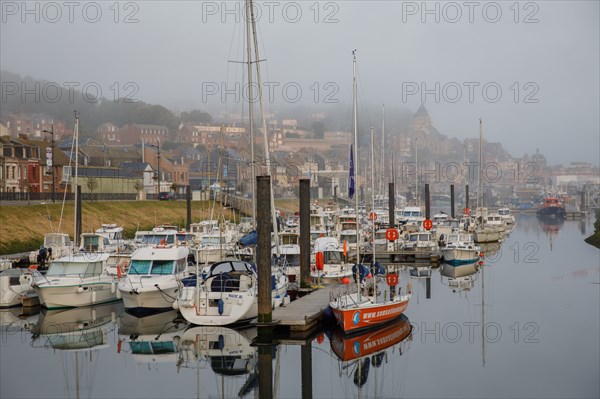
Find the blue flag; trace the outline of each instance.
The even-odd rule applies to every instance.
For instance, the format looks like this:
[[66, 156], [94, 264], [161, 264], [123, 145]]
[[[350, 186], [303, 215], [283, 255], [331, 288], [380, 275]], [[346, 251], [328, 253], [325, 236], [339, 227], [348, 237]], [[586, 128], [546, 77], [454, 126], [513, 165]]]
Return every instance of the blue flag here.
[[354, 163], [353, 150], [353, 146], [351, 143], [350, 152], [350, 156], [349, 177], [349, 186], [348, 191], [349, 189], [348, 195], [350, 199], [352, 199], [355, 192], [355, 182]]

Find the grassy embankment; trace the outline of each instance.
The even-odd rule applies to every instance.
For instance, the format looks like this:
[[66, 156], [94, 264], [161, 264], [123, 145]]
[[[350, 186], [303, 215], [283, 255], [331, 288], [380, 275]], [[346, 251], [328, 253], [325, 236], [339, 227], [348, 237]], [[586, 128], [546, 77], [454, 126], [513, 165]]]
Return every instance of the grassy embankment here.
[[[132, 238], [137, 230], [149, 230], [158, 224], [173, 224], [179, 226], [185, 226], [186, 220], [186, 201], [126, 201], [120, 202], [112, 201], [110, 202], [87, 202], [83, 204], [82, 216], [83, 232], [89, 232], [94, 231], [104, 223], [115, 223], [124, 228], [124, 238]], [[44, 205], [34, 205], [4, 206], [0, 207], [0, 255], [24, 252], [38, 249], [43, 242], [43, 234], [58, 230], [62, 204], [58, 203], [54, 204], [50, 203]], [[193, 201], [192, 206], [192, 221], [196, 222], [210, 218], [210, 201]], [[74, 222], [73, 214], [74, 210], [73, 203], [65, 205], [60, 231], [68, 234], [73, 238]], [[297, 201], [286, 200], [276, 203], [277, 208], [286, 211], [296, 210], [298, 206]], [[227, 209], [224, 215], [226, 220], [239, 222], [240, 215]], [[220, 217], [222, 210], [218, 202], [215, 206], [215, 217]]]
[[598, 248], [600, 248], [600, 211], [596, 209], [596, 220], [594, 224], [595, 232], [594, 234], [589, 237], [585, 239], [585, 242]]

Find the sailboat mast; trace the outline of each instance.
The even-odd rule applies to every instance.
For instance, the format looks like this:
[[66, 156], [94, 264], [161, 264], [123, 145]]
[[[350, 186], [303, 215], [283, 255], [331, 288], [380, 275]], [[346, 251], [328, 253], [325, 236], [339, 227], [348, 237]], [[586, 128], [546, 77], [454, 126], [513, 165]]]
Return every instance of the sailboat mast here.
[[251, 21], [247, 16], [251, 14], [251, 0], [246, 0], [246, 28], [247, 63], [248, 85], [249, 124], [251, 159], [251, 172], [252, 178], [251, 182], [252, 204], [252, 210], [253, 226], [256, 226], [256, 218], [255, 214], [256, 210], [256, 174], [255, 165], [254, 142], [254, 123], [253, 106], [252, 102], [253, 98], [252, 85], [252, 58], [251, 35]]
[[378, 192], [380, 195], [383, 193], [385, 177], [386, 173], [385, 156], [385, 105], [382, 105], [382, 119], [381, 142], [381, 167], [379, 183]]
[[371, 196], [372, 210], [371, 208], [372, 215], [371, 219], [372, 223], [372, 261], [374, 265], [376, 259], [375, 238], [375, 204], [374, 181], [375, 177], [374, 168], [375, 165], [374, 160], [374, 129], [375, 128], [371, 127]]
[[77, 243], [78, 241], [78, 237], [76, 237], [77, 231], [77, 222], [78, 224], [77, 216], [78, 200], [77, 196], [78, 178], [78, 151], [79, 129], [79, 118], [77, 115], [77, 111], [75, 111], [75, 127], [74, 131], [75, 145], [75, 171], [73, 183], [74, 199], [74, 242]]
[[[357, 91], [356, 68], [356, 50], [352, 51], [353, 57], [353, 121], [354, 143], [353, 157], [354, 159], [354, 169], [358, 175], [359, 170], [358, 153], [358, 127], [357, 104]], [[355, 192], [355, 203], [356, 225], [356, 237], [357, 269], [359, 269], [360, 261], [360, 245], [359, 210], [359, 201], [358, 194]], [[354, 179], [358, 182], [357, 175]], [[356, 188], [358, 188], [358, 184], [356, 184]]]
[[272, 175], [271, 174], [271, 165], [268, 135], [266, 122], [262, 89], [262, 83], [259, 64], [260, 62], [258, 47], [256, 28], [256, 21], [254, 15], [254, 10], [252, 6], [252, 0], [249, 0], [251, 17], [252, 30], [255, 56], [257, 81], [261, 116], [263, 131], [263, 136], [265, 151], [265, 158], [267, 173], [271, 177], [270, 194], [270, 198], [272, 214], [272, 222], [275, 240], [276, 254], [279, 259], [280, 256], [279, 243], [279, 239], [275, 209]]
[[418, 138], [415, 138], [415, 168], [416, 172], [415, 183], [415, 194], [416, 202], [415, 206], [419, 207], [419, 189], [418, 185], [419, 177], [418, 153]]
[[[479, 123], [479, 171], [478, 188], [477, 207], [479, 208], [483, 208], [483, 197], [482, 188], [483, 190], [482, 181], [482, 173], [483, 169], [482, 160], [483, 159], [482, 150], [483, 143], [482, 142], [482, 118], [480, 118]], [[479, 215], [483, 218], [483, 214]], [[482, 209], [479, 211], [482, 212]]]

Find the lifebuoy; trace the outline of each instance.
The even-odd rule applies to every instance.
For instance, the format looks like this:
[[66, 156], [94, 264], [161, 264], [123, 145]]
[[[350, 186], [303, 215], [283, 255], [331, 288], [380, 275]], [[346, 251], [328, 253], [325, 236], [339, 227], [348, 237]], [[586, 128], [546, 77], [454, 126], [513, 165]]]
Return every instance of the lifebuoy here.
[[160, 241], [160, 245], [161, 245], [163, 246], [167, 244], [166, 240], [165, 239], [161, 239]]
[[428, 219], [427, 219], [423, 221], [423, 226], [426, 230], [430, 230], [433, 226], [433, 224], [432, 220]]
[[317, 252], [316, 255], [316, 262], [315, 262], [317, 270], [322, 271], [324, 268], [324, 256], [323, 252]]
[[396, 286], [398, 283], [398, 275], [394, 273], [391, 273], [386, 276], [386, 281], [389, 286]]
[[369, 213], [369, 220], [373, 221], [376, 220], [377, 220], [377, 214], [373, 211]]
[[393, 228], [388, 228], [386, 231], [385, 235], [387, 240], [390, 241], [394, 241], [398, 239], [399, 237], [399, 233], [397, 229]]

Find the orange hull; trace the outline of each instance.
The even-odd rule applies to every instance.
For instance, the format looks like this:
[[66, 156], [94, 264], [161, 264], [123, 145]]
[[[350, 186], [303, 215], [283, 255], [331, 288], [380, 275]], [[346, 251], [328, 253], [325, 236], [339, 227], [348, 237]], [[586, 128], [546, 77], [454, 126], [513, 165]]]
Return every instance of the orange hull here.
[[387, 322], [401, 315], [407, 307], [409, 300], [407, 299], [402, 301], [383, 304], [367, 304], [360, 307], [346, 308], [340, 309], [336, 308], [332, 308], [333, 313], [339, 325], [341, 326], [345, 333], [349, 333], [373, 327]]
[[337, 357], [343, 361], [349, 361], [376, 353], [396, 344], [404, 340], [410, 335], [412, 327], [410, 323], [406, 317], [402, 316], [395, 321], [384, 327], [355, 336], [349, 338], [344, 336], [343, 332], [337, 330], [331, 341], [331, 346]]

